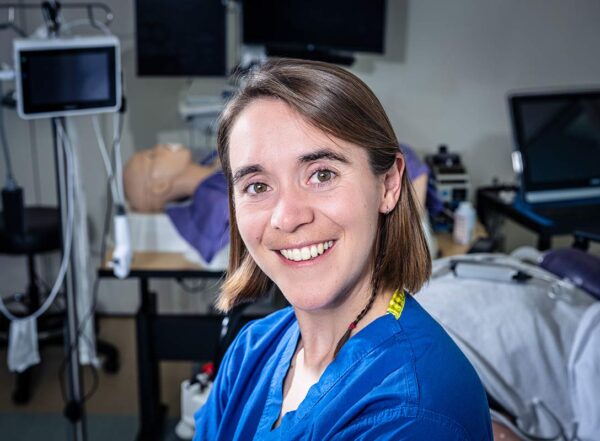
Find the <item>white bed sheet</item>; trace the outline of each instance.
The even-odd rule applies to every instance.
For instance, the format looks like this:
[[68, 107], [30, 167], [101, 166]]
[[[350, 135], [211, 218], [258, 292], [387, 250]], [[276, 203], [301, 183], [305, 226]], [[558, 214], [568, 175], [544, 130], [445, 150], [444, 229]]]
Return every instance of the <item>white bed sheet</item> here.
[[[568, 285], [556, 291], [557, 278], [544, 270], [504, 255], [460, 256], [469, 259], [489, 259], [521, 268], [528, 273], [543, 278], [549, 282], [538, 281], [521, 284], [513, 282], [493, 282], [485, 280], [458, 278], [449, 270], [450, 257], [434, 261], [434, 278], [414, 297], [442, 325], [472, 362], [489, 393], [510, 412], [519, 417], [519, 426], [533, 435], [548, 436], [556, 434], [558, 427], [548, 414], [546, 407], [559, 420], [562, 430], [569, 434], [575, 421], [598, 420], [598, 414], [590, 415], [599, 408], [575, 405], [568, 373], [569, 360], [579, 326], [586, 311], [597, 302], [587, 293]], [[572, 373], [578, 391], [585, 390], [590, 379], [584, 368]], [[589, 350], [594, 345], [586, 344], [586, 360], [578, 365], [600, 364], [600, 350]], [[590, 433], [582, 441], [600, 440], [600, 433]], [[582, 400], [590, 400], [589, 392]], [[595, 395], [600, 396], [600, 389]]]
[[211, 270], [225, 270], [228, 264], [229, 246], [227, 246], [217, 253], [210, 263], [205, 261], [195, 248], [194, 248], [180, 235], [167, 214], [163, 213], [148, 214], [144, 213], [130, 212], [128, 218], [130, 227], [132, 247], [133, 251], [149, 251], [182, 253], [186, 259], [192, 262], [197, 263]]

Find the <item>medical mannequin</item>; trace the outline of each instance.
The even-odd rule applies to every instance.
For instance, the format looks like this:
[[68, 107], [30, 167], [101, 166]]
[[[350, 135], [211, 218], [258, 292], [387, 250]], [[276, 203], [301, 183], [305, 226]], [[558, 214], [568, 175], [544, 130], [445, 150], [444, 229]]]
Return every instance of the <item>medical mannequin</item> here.
[[209, 166], [200, 165], [193, 161], [191, 150], [180, 144], [158, 144], [152, 148], [135, 153], [126, 164], [123, 173], [124, 188], [126, 197], [132, 209], [139, 212], [161, 212], [167, 203], [191, 196], [201, 182], [219, 168], [218, 162]]

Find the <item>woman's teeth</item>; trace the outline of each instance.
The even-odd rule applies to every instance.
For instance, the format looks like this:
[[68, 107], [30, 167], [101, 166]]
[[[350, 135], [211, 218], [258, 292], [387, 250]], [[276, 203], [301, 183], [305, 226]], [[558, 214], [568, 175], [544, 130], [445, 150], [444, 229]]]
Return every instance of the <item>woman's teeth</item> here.
[[318, 256], [322, 254], [329, 248], [333, 246], [333, 241], [328, 241], [301, 248], [287, 249], [280, 250], [280, 252], [286, 259], [294, 261], [304, 261], [313, 259]]

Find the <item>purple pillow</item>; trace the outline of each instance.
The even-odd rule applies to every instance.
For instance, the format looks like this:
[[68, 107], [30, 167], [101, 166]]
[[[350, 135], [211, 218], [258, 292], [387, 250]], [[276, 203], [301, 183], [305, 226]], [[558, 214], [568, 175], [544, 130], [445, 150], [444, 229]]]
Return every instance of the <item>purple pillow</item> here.
[[591, 294], [591, 295], [600, 300], [600, 257], [590, 254], [578, 249], [572, 248], [564, 248], [551, 251], [545, 254], [540, 265], [543, 268], [562, 278], [566, 278], [580, 288]]

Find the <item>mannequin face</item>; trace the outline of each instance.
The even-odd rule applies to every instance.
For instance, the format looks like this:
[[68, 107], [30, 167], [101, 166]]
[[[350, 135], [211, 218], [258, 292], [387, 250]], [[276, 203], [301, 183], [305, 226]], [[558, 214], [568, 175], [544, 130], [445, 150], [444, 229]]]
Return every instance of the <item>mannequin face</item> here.
[[145, 161], [148, 161], [153, 179], [161, 179], [172, 180], [192, 162], [191, 151], [181, 144], [159, 144], [150, 149], [142, 152]]
[[190, 195], [181, 194], [178, 190], [177, 180], [184, 176], [187, 168], [192, 164], [192, 155], [189, 149], [180, 144], [159, 144], [152, 148], [134, 154], [125, 166], [123, 174], [125, 191], [128, 201], [134, 210], [144, 212], [154, 212], [162, 210], [166, 203], [181, 197]]

